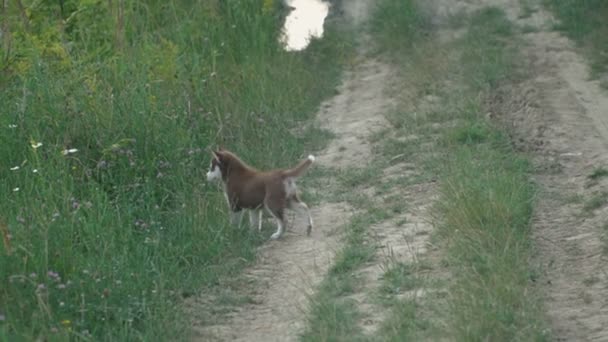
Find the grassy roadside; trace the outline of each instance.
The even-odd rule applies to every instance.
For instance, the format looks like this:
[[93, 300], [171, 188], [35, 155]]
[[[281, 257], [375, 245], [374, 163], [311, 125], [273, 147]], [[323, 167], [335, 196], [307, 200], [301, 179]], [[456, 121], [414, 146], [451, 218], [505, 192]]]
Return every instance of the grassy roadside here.
[[42, 2], [24, 2], [24, 12], [13, 2], [3, 9], [0, 77], [0, 161], [0, 191], [4, 196], [0, 206], [0, 340], [155, 340], [178, 339], [188, 333], [188, 320], [180, 315], [182, 297], [219, 285], [252, 259], [261, 238], [247, 230], [235, 230], [227, 224], [225, 203], [219, 190], [204, 183], [204, 173], [208, 163], [207, 147], [222, 143], [261, 167], [276, 167], [276, 163], [297, 160], [326, 135], [314, 126], [296, 134], [291, 129], [310, 118], [320, 102], [334, 87], [351, 48], [347, 36], [334, 22], [326, 28], [326, 35], [301, 53], [285, 53], [277, 42], [282, 9], [279, 1], [206, 1], [193, 4], [178, 1], [124, 2], [73, 1], [60, 9]]
[[383, 219], [383, 212], [375, 210], [370, 210], [354, 216], [344, 229], [347, 233], [345, 237], [346, 245], [337, 254], [335, 263], [330, 269], [328, 274], [310, 301], [308, 328], [299, 339], [303, 341], [356, 341], [361, 339], [361, 331], [357, 324], [360, 317], [355, 300], [348, 296], [358, 289], [358, 279], [352, 275], [354, 271], [374, 256], [375, 246], [366, 243], [366, 229], [370, 225]]
[[[544, 0], [547, 7], [552, 10], [560, 22], [556, 28], [564, 32], [571, 38], [580, 44], [588, 53], [591, 58], [591, 73], [593, 78], [604, 75], [608, 72], [608, 23], [606, 19], [608, 16], [608, 3], [601, 0], [589, 0], [585, 1], [567, 0]], [[604, 80], [601, 85], [608, 88], [608, 81]]]
[[[434, 147], [411, 155], [425, 163], [439, 177], [439, 198], [435, 204], [436, 239], [443, 248], [445, 266], [451, 275], [444, 299], [394, 299], [391, 313], [385, 323], [380, 340], [400, 340], [432, 336], [447, 336], [458, 341], [513, 340], [547, 340], [545, 325], [539, 297], [532, 288], [531, 281], [535, 275], [529, 263], [531, 253], [530, 238], [530, 222], [533, 205], [534, 189], [528, 177], [528, 162], [512, 149], [506, 134], [485, 118], [486, 104], [495, 88], [508, 82], [515, 72], [513, 67], [517, 57], [513, 50], [515, 29], [500, 9], [486, 8], [452, 20], [449, 29], [466, 28], [468, 33], [446, 45], [431, 41], [427, 37], [436, 38], [426, 25], [416, 25], [424, 20], [407, 21], [416, 15], [409, 12], [379, 11], [374, 32], [396, 64], [404, 69], [404, 79], [416, 88], [414, 94], [406, 94], [407, 101], [402, 112], [390, 115], [398, 136], [424, 136], [417, 139], [431, 141]], [[414, 265], [405, 265], [406, 272], [398, 272], [400, 283], [423, 288]], [[415, 11], [417, 2], [384, 0], [385, 7], [405, 6]], [[422, 99], [441, 97], [441, 103], [428, 109], [421, 105], [411, 106]], [[412, 46], [406, 54], [392, 46]], [[410, 154], [413, 149], [407, 143], [401, 147]], [[423, 33], [427, 38], [425, 43], [415, 38]], [[438, 305], [444, 309], [431, 310]], [[436, 157], [429, 158], [427, 151]], [[388, 279], [395, 278], [387, 272]]]

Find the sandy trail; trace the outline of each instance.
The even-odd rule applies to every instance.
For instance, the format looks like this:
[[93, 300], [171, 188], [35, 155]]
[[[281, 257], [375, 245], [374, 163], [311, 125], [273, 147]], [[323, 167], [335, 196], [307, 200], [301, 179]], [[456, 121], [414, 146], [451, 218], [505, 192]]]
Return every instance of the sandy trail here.
[[[324, 202], [311, 208], [315, 224], [311, 237], [305, 235], [304, 224], [297, 221], [295, 226], [291, 225], [282, 239], [265, 243], [260, 249], [258, 262], [244, 272], [249, 284], [254, 284], [245, 290], [254, 303], [242, 306], [228, 316], [224, 322], [211, 326], [194, 323], [195, 340], [254, 341], [295, 341], [306, 326], [306, 311], [309, 299], [333, 262], [335, 252], [340, 248], [341, 242], [336, 230], [346, 223], [353, 211], [344, 203], [330, 203]], [[383, 115], [392, 102], [383, 92], [384, 85], [391, 74], [389, 68], [381, 62], [365, 57], [365, 49], [360, 50], [354, 68], [345, 73], [342, 84], [338, 89], [338, 95], [324, 102], [316, 116], [322, 128], [331, 130], [336, 136], [325, 150], [318, 154], [317, 165], [334, 169], [365, 165], [370, 155], [368, 136], [385, 124]], [[358, 26], [366, 23], [373, 0], [350, 0], [343, 2], [343, 10], [348, 21]]]

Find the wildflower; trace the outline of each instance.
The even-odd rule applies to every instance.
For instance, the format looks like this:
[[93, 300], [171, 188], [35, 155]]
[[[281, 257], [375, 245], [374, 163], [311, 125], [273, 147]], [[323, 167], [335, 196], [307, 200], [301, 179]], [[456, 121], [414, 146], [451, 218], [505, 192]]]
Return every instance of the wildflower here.
[[15, 124], [10, 124], [9, 123], [8, 128], [13, 129], [17, 128], [17, 125]]
[[48, 271], [47, 273], [48, 277], [56, 281], [59, 281], [60, 279], [60, 277], [58, 273], [53, 271]]
[[33, 169], [32, 172], [34, 173], [38, 173], [38, 169]]
[[108, 165], [107, 161], [103, 160], [100, 160], [97, 164], [97, 168], [104, 169], [108, 167]]
[[76, 210], [80, 208], [80, 204], [77, 199], [72, 198], [71, 201], [72, 201], [71, 205], [73, 210]]
[[38, 275], [36, 273], [32, 273], [29, 275], [31, 278], [34, 278]]
[[37, 142], [33, 140], [30, 141], [32, 142], [30, 142], [33, 149], [37, 149], [43, 145], [41, 142]]
[[38, 283], [37, 290], [42, 291], [46, 289], [46, 285], [44, 283], [40, 283], [39, 285]]
[[65, 305], [65, 303], [61, 301], [59, 304], [60, 307], [64, 307]]
[[17, 187], [13, 189], [13, 192], [17, 192], [21, 190], [19, 189], [21, 188]]
[[63, 156], [64, 155], [72, 154], [78, 152], [78, 149], [74, 148], [70, 148], [72, 149], [64, 149], [62, 152]]
[[19, 166], [15, 166], [9, 169], [12, 171], [15, 171], [20, 169], [20, 167]]

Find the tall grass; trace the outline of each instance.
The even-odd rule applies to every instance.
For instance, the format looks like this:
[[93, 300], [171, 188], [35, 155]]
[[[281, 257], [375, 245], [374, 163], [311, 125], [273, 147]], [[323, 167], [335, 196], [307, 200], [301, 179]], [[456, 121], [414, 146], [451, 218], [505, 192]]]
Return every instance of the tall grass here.
[[546, 340], [543, 315], [537, 293], [531, 289], [532, 270], [530, 265], [531, 251], [530, 223], [533, 207], [534, 188], [528, 178], [528, 162], [513, 151], [507, 136], [483, 118], [483, 101], [499, 86], [510, 80], [514, 76], [517, 56], [512, 49], [516, 43], [511, 25], [501, 9], [490, 7], [474, 12], [469, 19], [468, 32], [461, 42], [462, 82], [469, 87], [460, 101], [468, 104], [459, 125], [446, 131], [445, 142], [446, 153], [440, 167], [442, 178], [440, 189], [441, 196], [437, 203], [438, 236], [442, 238], [448, 248], [447, 259], [455, 279], [450, 287], [448, 331], [457, 341], [514, 340]]
[[13, 48], [4, 50], [0, 98], [0, 208], [0, 230], [4, 242], [0, 247], [0, 340], [31, 340], [36, 338], [114, 340], [160, 340], [185, 336], [187, 320], [179, 315], [181, 296], [215, 284], [253, 258], [260, 236], [227, 225], [225, 204], [217, 188], [206, 184], [203, 176], [208, 164], [207, 148], [221, 143], [261, 167], [271, 167], [300, 158], [321, 133], [313, 127], [294, 135], [291, 128], [310, 117], [317, 104], [334, 86], [350, 46], [336, 26], [328, 27], [325, 39], [314, 41], [304, 53], [286, 53], [277, 42], [282, 10], [278, 1], [185, 1], [110, 2], [65, 1], [64, 13], [44, 3], [24, 1], [30, 19], [22, 21], [19, 8], [6, 8]]
[[546, 0], [548, 7], [552, 10], [560, 21], [560, 23], [557, 28], [564, 31], [567, 35], [583, 46], [589, 51], [592, 58], [592, 68], [596, 77], [598, 73], [604, 73], [608, 71], [608, 22], [606, 19], [608, 16], [608, 2], [600, 0], [588, 0], [584, 1], [568, 0]]
[[424, 14], [422, 7], [417, 1], [407, 0], [403, 1], [389, 0], [377, 2], [371, 21], [370, 28], [372, 33], [377, 41], [378, 48], [396, 57], [402, 54], [404, 50], [411, 48], [416, 42], [418, 38], [422, 37], [431, 26], [430, 16]]

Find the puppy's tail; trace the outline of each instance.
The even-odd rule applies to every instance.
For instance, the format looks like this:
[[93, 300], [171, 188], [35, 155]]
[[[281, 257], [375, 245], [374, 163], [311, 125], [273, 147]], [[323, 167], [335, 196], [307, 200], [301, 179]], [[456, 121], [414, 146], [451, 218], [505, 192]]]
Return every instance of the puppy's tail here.
[[304, 171], [306, 171], [315, 160], [315, 158], [313, 155], [309, 155], [308, 158], [302, 161], [295, 167], [294, 168], [283, 171], [283, 176], [286, 178], [296, 178], [300, 176]]

